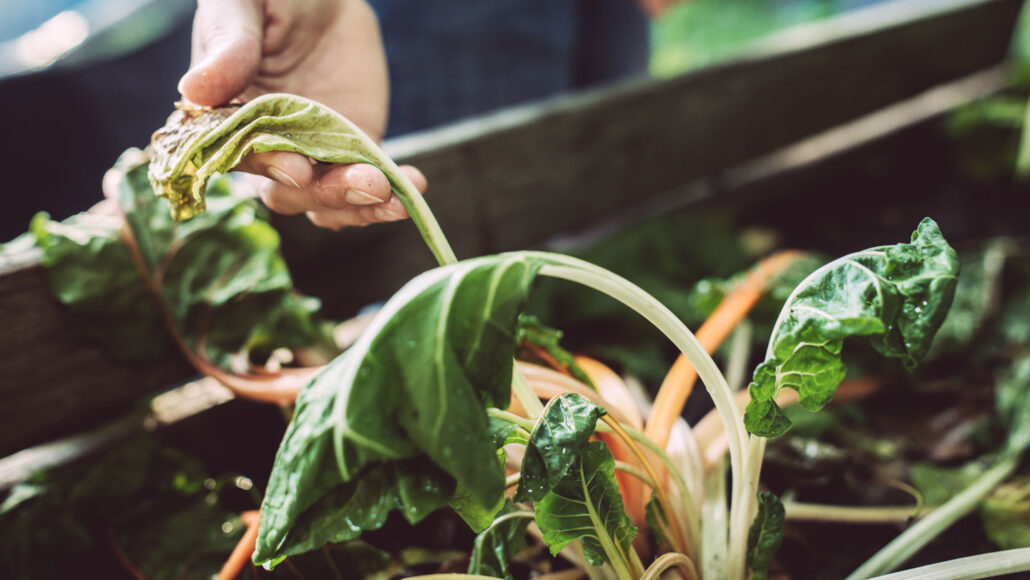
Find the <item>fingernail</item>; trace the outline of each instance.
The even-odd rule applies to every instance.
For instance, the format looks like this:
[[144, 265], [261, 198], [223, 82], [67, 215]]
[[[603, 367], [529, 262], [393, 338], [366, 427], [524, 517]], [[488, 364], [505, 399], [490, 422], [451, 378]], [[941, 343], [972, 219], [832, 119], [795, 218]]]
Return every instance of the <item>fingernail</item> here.
[[179, 80], [177, 86], [177, 91], [182, 95], [184, 91], [184, 86], [185, 76], [187, 75], [183, 75]]
[[269, 177], [282, 184], [298, 188], [302, 187], [293, 178], [281, 170], [275, 167], [268, 167], [266, 171]]
[[386, 207], [378, 207], [373, 210], [374, 215], [378, 220], [383, 221], [394, 221], [399, 219], [402, 217], [400, 215]]
[[358, 205], [367, 205], [381, 203], [383, 200], [369, 193], [355, 189], [348, 189], [343, 193], [344, 200], [351, 204]]

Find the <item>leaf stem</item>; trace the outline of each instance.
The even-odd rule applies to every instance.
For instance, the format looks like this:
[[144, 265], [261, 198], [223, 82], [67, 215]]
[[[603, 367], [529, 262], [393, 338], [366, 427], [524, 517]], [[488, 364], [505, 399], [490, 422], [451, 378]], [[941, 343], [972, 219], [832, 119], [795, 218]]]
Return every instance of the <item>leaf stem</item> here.
[[[682, 501], [673, 505], [674, 511], [672, 513], [679, 519], [684, 521], [690, 538], [700, 538], [701, 520], [697, 511], [695, 500], [686, 483], [681, 472], [665, 451], [660, 448], [649, 438], [643, 433], [623, 424], [621, 426], [628, 435], [637, 443], [647, 448], [663, 465], [670, 476]], [[598, 423], [598, 430], [615, 432], [605, 423]], [[692, 548], [695, 554], [701, 554], [702, 546], [698, 544]], [[675, 510], [682, 505], [683, 510]]]
[[1019, 548], [976, 555], [933, 564], [877, 577], [876, 580], [957, 580], [973, 578], [986, 578], [1030, 570], [1030, 548]]
[[696, 556], [698, 552], [696, 544], [698, 540], [696, 535], [690, 538], [686, 537], [686, 531], [680, 518], [675, 517], [675, 511], [665, 488], [651, 463], [633, 439], [615, 419], [606, 414], [601, 418], [630, 448], [637, 460], [647, 473], [652, 483], [652, 487], [663, 510], [672, 517], [675, 523], [672, 527], [672, 539], [677, 551], [692, 553]]
[[532, 432], [535, 425], [534, 420], [522, 417], [511, 412], [491, 407], [487, 409], [488, 416], [494, 417], [516, 425], [526, 430], [527, 434]]
[[[734, 400], [734, 396], [719, 368], [694, 335], [668, 308], [634, 284], [611, 272], [585, 261], [561, 255], [539, 252], [531, 252], [542, 257], [548, 262], [539, 270], [541, 275], [572, 281], [595, 289], [618, 300], [644, 317], [670, 339], [681, 351], [695, 369], [710, 395], [725, 426], [728, 439], [731, 468], [734, 475], [732, 486], [731, 524], [744, 521], [754, 500], [749, 501], [741, 495], [746, 476], [744, 446], [748, 438], [743, 422], [743, 417]], [[736, 556], [743, 560], [744, 551], [733, 551], [731, 542], [731, 560]], [[748, 527], [745, 521], [745, 528], [736, 534], [743, 536], [745, 543]]]
[[540, 416], [543, 412], [544, 406], [528, 384], [526, 378], [518, 364], [512, 364], [512, 391], [530, 419], [534, 419]]
[[[794, 520], [832, 522], [856, 524], [871, 524], [904, 522], [919, 516], [914, 508], [909, 506], [883, 507], [842, 506], [832, 505], [790, 502], [783, 502], [787, 519]], [[923, 512], [924, 516], [933, 510], [928, 509]]]
[[672, 552], [662, 555], [654, 561], [640, 578], [640, 580], [659, 580], [662, 576], [664, 572], [674, 567], [678, 567], [686, 580], [699, 580], [698, 574], [693, 562], [685, 555], [680, 553]]
[[656, 486], [654, 481], [645, 470], [641, 469], [630, 463], [618, 460], [615, 460], [615, 468], [618, 470], [629, 474], [650, 486]]
[[846, 580], [859, 580], [886, 573], [896, 568], [959, 519], [971, 511], [998, 485], [1014, 472], [1020, 461], [1020, 455], [1013, 453], [1003, 457], [974, 483], [946, 502], [894, 539], [850, 575]]

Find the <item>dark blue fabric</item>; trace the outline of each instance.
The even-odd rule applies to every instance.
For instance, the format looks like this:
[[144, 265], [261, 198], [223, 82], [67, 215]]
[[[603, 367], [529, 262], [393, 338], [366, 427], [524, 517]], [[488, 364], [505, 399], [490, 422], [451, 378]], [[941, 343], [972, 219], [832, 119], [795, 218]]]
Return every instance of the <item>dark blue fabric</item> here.
[[646, 72], [649, 52], [647, 20], [632, 0], [369, 0], [380, 19], [390, 69], [391, 101], [388, 135], [403, 134], [507, 106]]

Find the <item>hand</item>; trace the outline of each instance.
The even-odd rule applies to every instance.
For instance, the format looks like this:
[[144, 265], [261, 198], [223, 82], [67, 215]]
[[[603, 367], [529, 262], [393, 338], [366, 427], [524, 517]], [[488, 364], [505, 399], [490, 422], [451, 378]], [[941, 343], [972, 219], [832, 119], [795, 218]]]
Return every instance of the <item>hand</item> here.
[[[389, 89], [385, 57], [376, 16], [364, 0], [199, 0], [194, 23], [191, 69], [180, 80], [179, 89], [185, 99], [199, 105], [214, 106], [233, 101], [245, 101], [269, 92], [288, 92], [317, 100], [341, 112], [376, 140], [381, 139], [386, 127]], [[249, 156], [237, 169], [271, 178], [262, 188], [261, 198], [274, 211], [287, 214], [306, 213], [315, 225], [336, 229], [346, 226], [398, 220], [408, 216], [383, 173], [369, 164], [324, 166], [293, 152], [269, 152]], [[421, 192], [426, 188], [426, 179], [416, 168], [401, 167]]]

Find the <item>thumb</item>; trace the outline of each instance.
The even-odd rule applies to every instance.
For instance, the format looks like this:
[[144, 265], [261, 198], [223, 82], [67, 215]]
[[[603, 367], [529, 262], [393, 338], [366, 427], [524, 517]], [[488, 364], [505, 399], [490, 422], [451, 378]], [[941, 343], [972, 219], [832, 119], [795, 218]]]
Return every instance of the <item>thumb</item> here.
[[263, 11], [255, 0], [200, 0], [193, 28], [193, 63], [190, 69], [179, 81], [179, 91], [185, 99], [198, 105], [213, 106], [224, 104], [240, 94], [250, 85], [258, 70], [262, 49]]

